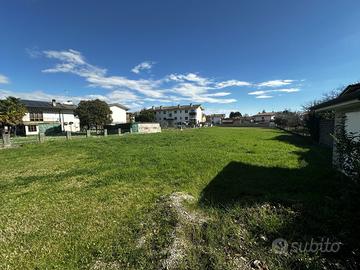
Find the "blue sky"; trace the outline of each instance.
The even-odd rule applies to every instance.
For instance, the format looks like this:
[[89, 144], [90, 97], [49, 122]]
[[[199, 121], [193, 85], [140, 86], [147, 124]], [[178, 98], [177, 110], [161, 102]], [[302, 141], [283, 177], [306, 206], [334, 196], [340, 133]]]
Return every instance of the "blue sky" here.
[[253, 114], [264, 109], [269, 111], [287, 108], [298, 110], [305, 103], [319, 97], [325, 92], [360, 80], [360, 1], [283, 1], [279, 0], [219, 1], [44, 1], [37, 0], [20, 1], [3, 1], [0, 10], [0, 98], [10, 95], [26, 98], [45, 100], [56, 99], [78, 101], [82, 99], [100, 98], [108, 102], [119, 102], [127, 105], [133, 110], [154, 105], [169, 105], [193, 103], [202, 103], [208, 112], [228, 112], [233, 110]]

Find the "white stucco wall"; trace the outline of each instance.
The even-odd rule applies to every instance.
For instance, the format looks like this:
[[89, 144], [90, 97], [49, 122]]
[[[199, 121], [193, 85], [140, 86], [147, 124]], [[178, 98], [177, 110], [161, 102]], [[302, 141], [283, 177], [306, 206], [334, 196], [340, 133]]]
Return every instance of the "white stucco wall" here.
[[201, 108], [199, 106], [196, 110], [196, 122], [198, 123], [203, 122], [202, 119], [203, 121], [202, 116], [203, 118], [203, 112]]
[[212, 118], [212, 123], [215, 124], [221, 124], [222, 120], [222, 118], [217, 116], [213, 117]]
[[360, 108], [359, 111], [351, 112], [346, 113], [346, 131], [349, 132], [360, 133]]
[[121, 124], [126, 123], [126, 110], [123, 109], [116, 106], [110, 106], [110, 110], [112, 111], [112, 124]]
[[[166, 110], [156, 111], [155, 114], [155, 118], [156, 122], [163, 122], [165, 117], [167, 119], [172, 118], [174, 123], [183, 122], [188, 122], [191, 120], [189, 119], [194, 119], [192, 115], [188, 114], [192, 111], [190, 109], [184, 110], [186, 109], [176, 108], [177, 109]], [[196, 111], [196, 116], [195, 118], [197, 122], [202, 122], [203, 111], [199, 108], [198, 108], [194, 111]], [[167, 121], [166, 119], [165, 122]]]
[[[76, 132], [80, 131], [80, 121], [78, 117], [74, 116], [73, 111], [69, 110], [70, 111], [52, 112], [43, 112], [43, 121], [39, 122], [32, 123], [30, 120], [30, 113], [28, 112], [24, 115], [23, 119], [25, 126], [25, 134], [28, 135], [34, 135], [38, 134], [39, 130], [39, 128], [37, 123], [58, 123], [60, 124], [63, 131], [71, 131]], [[36, 125], [37, 127], [37, 131], [31, 132], [29, 130], [28, 125]]]
[[[69, 112], [70, 113], [63, 113], [61, 114], [62, 122], [61, 120], [63, 130], [65, 131], [69, 131], [76, 132], [80, 131], [80, 120], [73, 114]], [[73, 122], [72, 123], [72, 124], [69, 123]]]
[[25, 134], [28, 136], [33, 135], [37, 135], [39, 131], [39, 128], [36, 124], [36, 131], [32, 132], [30, 132], [28, 127], [26, 124], [25, 129]]

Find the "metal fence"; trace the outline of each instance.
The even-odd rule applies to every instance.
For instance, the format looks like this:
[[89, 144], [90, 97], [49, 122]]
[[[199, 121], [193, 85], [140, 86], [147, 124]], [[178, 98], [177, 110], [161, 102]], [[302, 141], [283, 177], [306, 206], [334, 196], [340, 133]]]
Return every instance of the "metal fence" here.
[[10, 134], [3, 134], [3, 137], [0, 137], [0, 147], [5, 147], [18, 146], [26, 144], [42, 143], [48, 141], [66, 140], [79, 139], [83, 139], [91, 137], [98, 137], [117, 136], [121, 135], [121, 129], [116, 130], [118, 131], [113, 130], [109, 133], [107, 129], [106, 129], [96, 131], [94, 130], [88, 130], [84, 132], [64, 132], [56, 134], [49, 135], [45, 135], [45, 133], [40, 133], [36, 135], [26, 136], [10, 136]]

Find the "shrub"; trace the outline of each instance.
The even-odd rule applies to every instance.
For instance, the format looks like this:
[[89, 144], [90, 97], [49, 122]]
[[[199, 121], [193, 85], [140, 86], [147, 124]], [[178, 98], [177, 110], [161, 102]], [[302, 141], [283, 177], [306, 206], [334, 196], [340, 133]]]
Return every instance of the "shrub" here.
[[344, 173], [359, 182], [360, 176], [360, 133], [346, 132], [346, 115], [344, 114], [341, 118], [339, 122], [336, 126], [335, 134], [334, 138], [336, 145], [337, 156], [336, 157], [337, 164], [340, 170], [344, 172]]

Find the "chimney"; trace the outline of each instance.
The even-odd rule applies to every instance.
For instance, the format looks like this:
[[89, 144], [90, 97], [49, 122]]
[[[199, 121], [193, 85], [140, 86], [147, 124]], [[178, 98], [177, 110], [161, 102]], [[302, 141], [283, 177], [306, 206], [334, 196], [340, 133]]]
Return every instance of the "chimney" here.
[[155, 108], [155, 106], [152, 106], [152, 110], [156, 109]]
[[160, 106], [160, 111], [162, 108], [162, 106]]
[[190, 103], [190, 107], [192, 107], [192, 103]]
[[178, 108], [180, 108], [180, 104], [178, 104]]
[[55, 107], [56, 107], [56, 100], [54, 99], [52, 99], [52, 106]]

